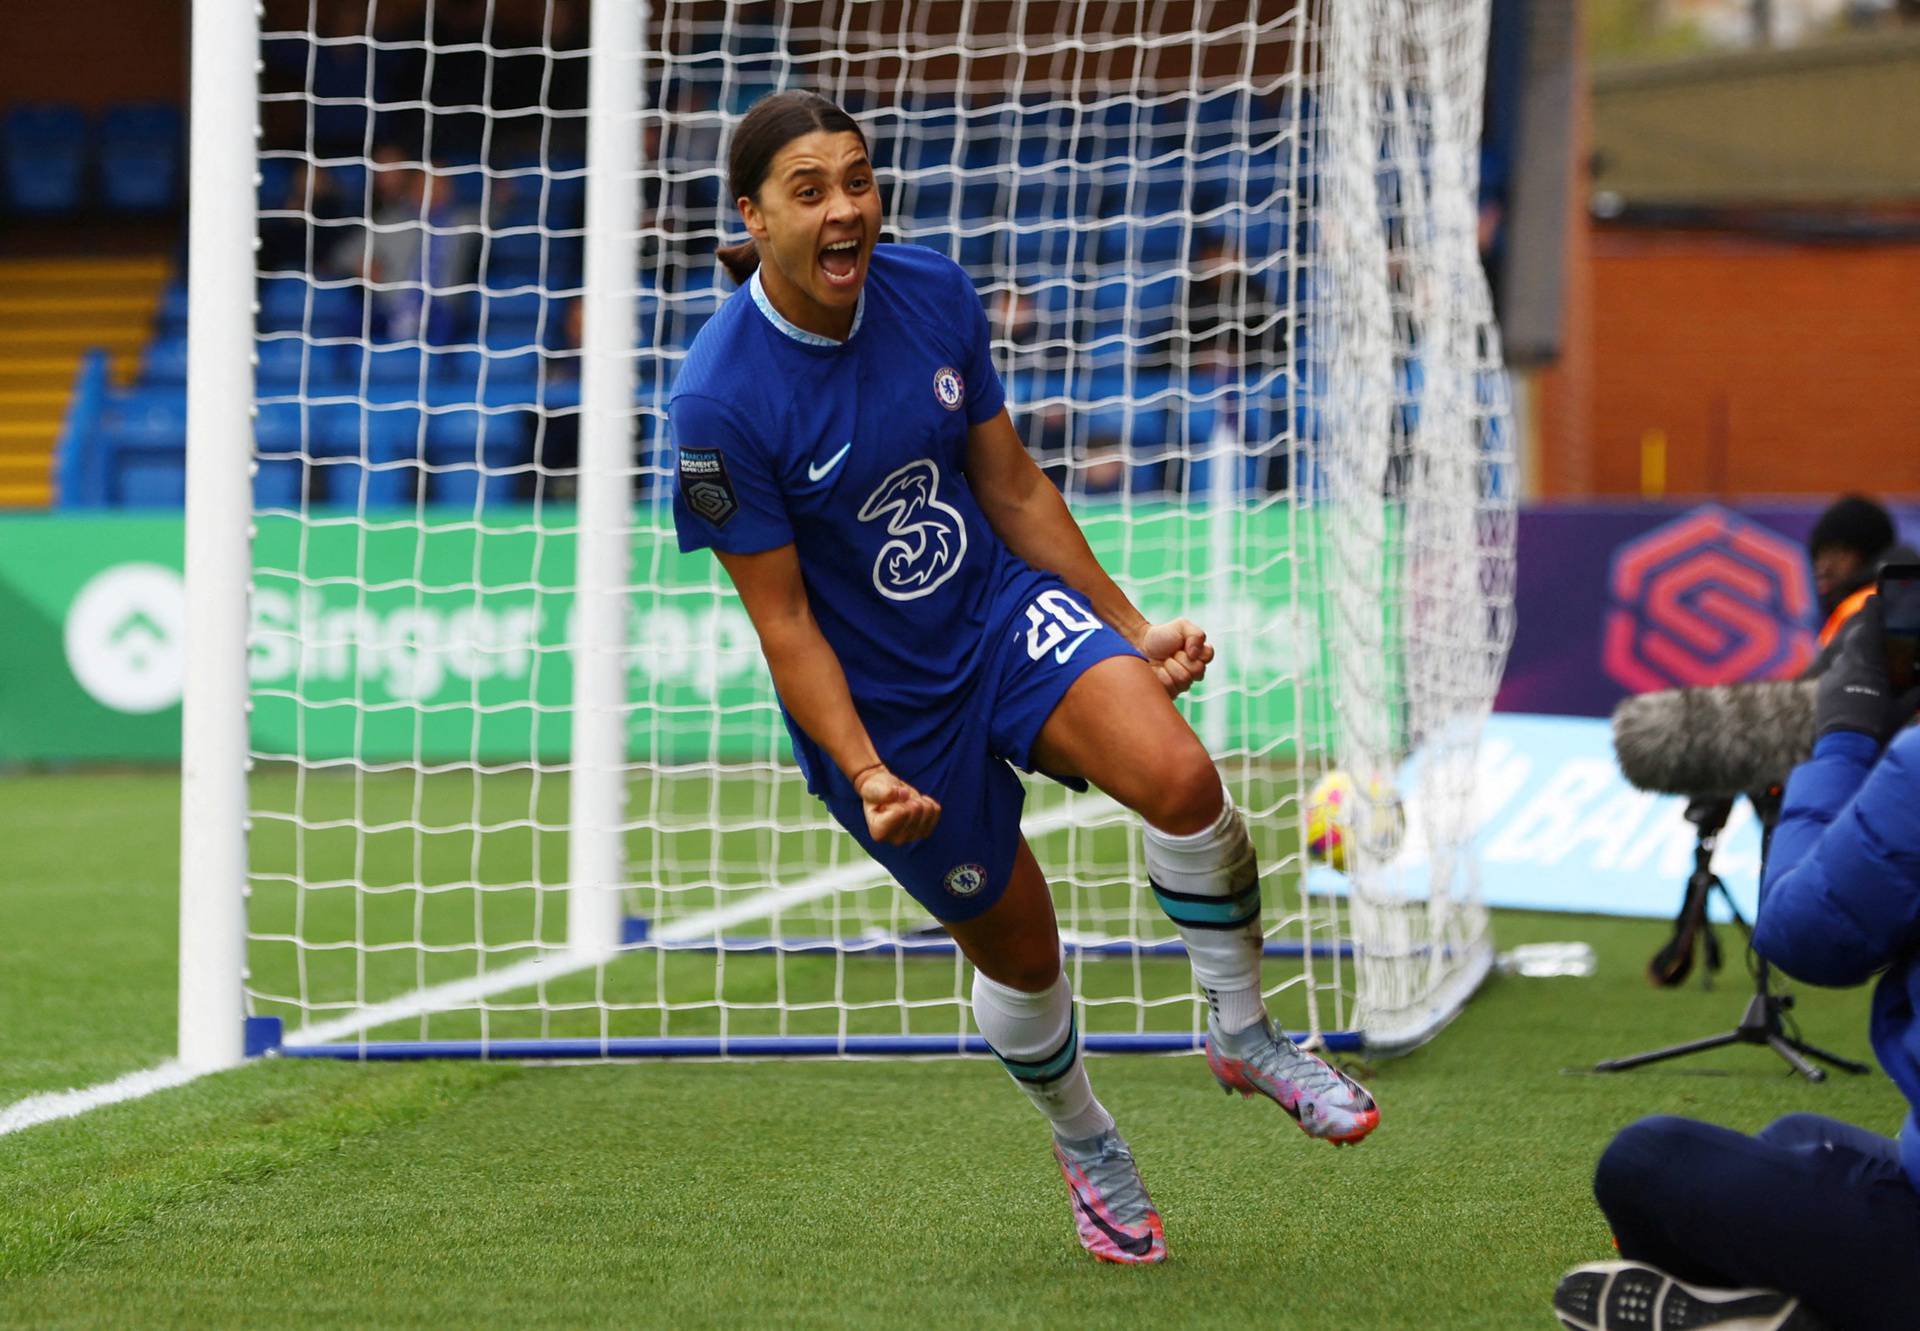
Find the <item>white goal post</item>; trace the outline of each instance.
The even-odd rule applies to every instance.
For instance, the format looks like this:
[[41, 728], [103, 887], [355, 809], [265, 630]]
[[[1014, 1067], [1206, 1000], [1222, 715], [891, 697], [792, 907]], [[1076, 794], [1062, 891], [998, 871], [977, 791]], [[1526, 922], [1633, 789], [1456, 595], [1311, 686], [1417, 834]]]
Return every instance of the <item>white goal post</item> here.
[[[793, 2], [492, 0], [480, 7], [221, 0], [195, 5], [189, 298], [188, 659], [183, 747], [180, 1056], [190, 1067], [225, 1067], [250, 1052], [350, 1058], [975, 1053], [964, 960], [804, 791], [749, 624], [712, 558], [677, 554], [668, 504], [666, 402], [690, 341], [728, 292], [712, 251], [741, 233], [723, 189], [726, 139], [755, 97], [799, 85], [839, 100], [865, 127], [881, 176], [889, 242], [936, 247], [968, 269], [988, 311], [1014, 417], [1108, 567], [1149, 614], [1191, 613], [1219, 646], [1219, 667], [1181, 704], [1211, 748], [1262, 854], [1269, 1001], [1286, 1026], [1328, 1047], [1392, 1052], [1429, 1039], [1467, 1000], [1492, 958], [1471, 844], [1474, 758], [1512, 630], [1513, 475], [1506, 383], [1476, 240], [1479, 131], [1489, 0]], [[1090, 1049], [1195, 1049], [1205, 1020], [1175, 935], [1148, 891], [1135, 820], [1108, 800], [1032, 780], [1025, 829], [1051, 881]], [[1341, 871], [1307, 859], [1307, 791], [1333, 768], [1354, 777]]]

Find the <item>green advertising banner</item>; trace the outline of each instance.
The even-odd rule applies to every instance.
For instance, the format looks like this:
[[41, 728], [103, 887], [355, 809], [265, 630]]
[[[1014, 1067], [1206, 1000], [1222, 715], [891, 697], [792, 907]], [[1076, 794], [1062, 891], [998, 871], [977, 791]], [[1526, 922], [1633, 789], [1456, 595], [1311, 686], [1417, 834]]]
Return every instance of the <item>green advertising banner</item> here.
[[[415, 515], [257, 520], [250, 653], [253, 747], [261, 757], [443, 762], [565, 759], [571, 722], [572, 515], [549, 506], [537, 527], [533, 511], [488, 515], [489, 526]], [[7, 649], [0, 657], [0, 762], [163, 759], [178, 757], [184, 608], [181, 519], [38, 516], [0, 521], [0, 608], [5, 614]], [[1299, 717], [1310, 749], [1322, 745], [1324, 656], [1315, 515], [1278, 505], [1214, 519], [1169, 506], [1095, 509], [1080, 515], [1096, 554], [1154, 619], [1185, 613], [1207, 629], [1222, 653], [1208, 681], [1182, 704], [1210, 746], [1270, 753], [1289, 744]], [[661, 514], [645, 509], [633, 545], [628, 728], [632, 756], [650, 761], [772, 761], [786, 752], [770, 684], [750, 623], [710, 555], [680, 556]]]

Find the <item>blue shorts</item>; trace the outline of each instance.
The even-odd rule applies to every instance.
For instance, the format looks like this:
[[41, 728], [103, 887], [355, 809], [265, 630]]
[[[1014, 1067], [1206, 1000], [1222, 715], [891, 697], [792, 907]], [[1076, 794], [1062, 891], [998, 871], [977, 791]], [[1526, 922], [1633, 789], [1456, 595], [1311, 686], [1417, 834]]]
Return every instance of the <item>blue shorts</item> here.
[[[991, 644], [943, 747], [907, 766], [888, 764], [895, 774], [942, 804], [941, 817], [932, 835], [902, 847], [875, 842], [868, 834], [863, 805], [848, 780], [830, 761], [821, 761], [816, 781], [832, 815], [937, 921], [960, 922], [982, 914], [1000, 898], [1009, 882], [1019, 841], [1024, 788], [1012, 768], [1032, 771], [1031, 745], [1071, 685], [1092, 666], [1111, 657], [1140, 655], [1122, 636], [1094, 615], [1083, 596], [1050, 577], [1016, 606], [998, 643]], [[1085, 783], [1056, 777], [1079, 789]]]

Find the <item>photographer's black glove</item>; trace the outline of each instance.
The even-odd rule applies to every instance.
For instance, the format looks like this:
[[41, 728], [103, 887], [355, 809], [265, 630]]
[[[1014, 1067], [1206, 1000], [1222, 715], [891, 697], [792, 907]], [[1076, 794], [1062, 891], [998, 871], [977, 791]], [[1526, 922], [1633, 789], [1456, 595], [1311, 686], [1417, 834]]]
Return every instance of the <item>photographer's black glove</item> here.
[[1896, 695], [1890, 678], [1884, 642], [1884, 605], [1877, 595], [1869, 598], [1840, 633], [1837, 651], [1819, 680], [1815, 716], [1818, 737], [1837, 731], [1851, 731], [1868, 735], [1884, 746], [1920, 707], [1920, 687]]

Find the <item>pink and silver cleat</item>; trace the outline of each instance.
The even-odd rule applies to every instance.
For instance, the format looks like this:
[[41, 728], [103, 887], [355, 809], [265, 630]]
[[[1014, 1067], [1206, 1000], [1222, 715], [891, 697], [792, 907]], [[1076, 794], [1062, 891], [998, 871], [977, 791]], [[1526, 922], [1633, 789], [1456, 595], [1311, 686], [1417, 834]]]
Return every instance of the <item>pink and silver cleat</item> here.
[[1299, 1049], [1290, 1039], [1274, 1030], [1270, 1020], [1265, 1020], [1230, 1036], [1210, 1027], [1206, 1048], [1207, 1063], [1224, 1091], [1248, 1097], [1258, 1093], [1271, 1099], [1296, 1120], [1306, 1134], [1344, 1146], [1360, 1142], [1379, 1124], [1379, 1110], [1372, 1096], [1353, 1079], [1316, 1056]]
[[1055, 1139], [1054, 1152], [1070, 1191], [1076, 1226], [1082, 1246], [1099, 1260], [1124, 1264], [1159, 1263], [1167, 1257], [1161, 1219], [1148, 1196], [1128, 1146], [1118, 1133], [1110, 1130], [1098, 1136], [1072, 1143]]

